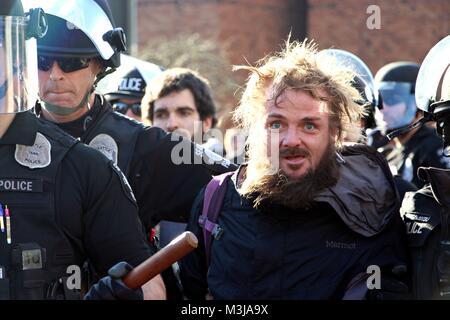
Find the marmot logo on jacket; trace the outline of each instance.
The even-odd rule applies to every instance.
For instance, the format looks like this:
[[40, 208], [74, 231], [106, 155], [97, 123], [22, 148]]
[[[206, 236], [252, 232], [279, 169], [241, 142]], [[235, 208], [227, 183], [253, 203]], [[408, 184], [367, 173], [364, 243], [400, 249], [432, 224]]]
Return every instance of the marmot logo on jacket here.
[[356, 243], [346, 243], [331, 241], [326, 241], [326, 247], [329, 248], [346, 249], [352, 249], [350, 250], [356, 249]]

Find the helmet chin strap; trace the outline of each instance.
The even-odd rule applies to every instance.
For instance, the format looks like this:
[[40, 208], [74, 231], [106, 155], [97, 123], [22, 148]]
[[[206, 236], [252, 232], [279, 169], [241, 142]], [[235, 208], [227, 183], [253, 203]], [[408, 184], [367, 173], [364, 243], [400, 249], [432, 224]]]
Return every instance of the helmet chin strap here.
[[72, 108], [63, 107], [55, 104], [53, 104], [42, 100], [44, 108], [49, 112], [58, 115], [68, 115], [72, 114], [87, 105], [87, 108], [90, 109], [89, 102], [88, 103], [89, 99], [91, 93], [90, 89], [84, 96], [80, 103], [76, 106]]
[[415, 122], [411, 124], [407, 125], [395, 130], [390, 133], [386, 135], [389, 140], [392, 140], [397, 137], [412, 130], [416, 128], [421, 127], [427, 122], [428, 122], [432, 120], [432, 115], [427, 113], [422, 118]]

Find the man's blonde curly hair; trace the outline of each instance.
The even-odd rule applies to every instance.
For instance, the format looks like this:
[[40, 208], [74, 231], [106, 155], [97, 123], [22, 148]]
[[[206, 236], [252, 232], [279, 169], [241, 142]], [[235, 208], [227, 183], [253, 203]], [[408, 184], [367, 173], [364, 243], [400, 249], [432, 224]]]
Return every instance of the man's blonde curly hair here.
[[265, 116], [266, 89], [272, 84], [275, 100], [286, 90], [290, 89], [305, 91], [315, 99], [327, 102], [330, 114], [330, 122], [337, 130], [336, 147], [340, 147], [345, 139], [349, 141], [357, 141], [361, 136], [359, 125], [360, 120], [364, 113], [363, 108], [354, 102], [361, 99], [359, 92], [351, 85], [355, 74], [348, 69], [344, 69], [337, 64], [334, 57], [327, 55], [318, 55], [317, 46], [313, 41], [306, 41], [300, 42], [287, 40], [282, 51], [266, 57], [259, 61], [256, 67], [250, 66], [235, 66], [234, 70], [246, 70], [251, 72], [247, 81], [245, 89], [239, 104], [234, 113], [233, 118], [241, 128], [251, 130], [259, 117]]

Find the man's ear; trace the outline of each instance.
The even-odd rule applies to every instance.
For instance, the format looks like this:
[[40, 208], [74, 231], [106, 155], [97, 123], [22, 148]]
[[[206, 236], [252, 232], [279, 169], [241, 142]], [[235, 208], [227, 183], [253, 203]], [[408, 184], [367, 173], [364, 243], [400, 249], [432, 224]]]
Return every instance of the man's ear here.
[[210, 128], [211, 130], [212, 124], [212, 118], [213, 117], [210, 116], [206, 117], [206, 118], [202, 120], [203, 132], [207, 132]]

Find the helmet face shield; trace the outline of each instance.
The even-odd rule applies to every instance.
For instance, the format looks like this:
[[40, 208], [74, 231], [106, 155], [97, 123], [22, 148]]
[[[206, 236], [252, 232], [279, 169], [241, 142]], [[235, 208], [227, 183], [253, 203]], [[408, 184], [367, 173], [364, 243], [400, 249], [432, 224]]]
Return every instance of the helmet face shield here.
[[391, 130], [399, 128], [409, 124], [413, 121], [417, 110], [414, 99], [412, 84], [404, 82], [380, 82], [378, 89], [383, 99], [383, 109], [375, 114], [377, 125], [384, 131]]
[[436, 102], [436, 97], [442, 75], [450, 63], [450, 36], [447, 36], [436, 44], [429, 52], [425, 58], [421, 66], [417, 77], [415, 97], [418, 108], [426, 112], [430, 112], [430, 104]]
[[33, 107], [36, 101], [38, 88], [37, 69], [36, 40], [32, 39], [26, 40], [27, 32], [27, 20], [25, 17], [11, 16], [0, 16], [0, 114], [15, 113], [28, 110]]
[[370, 104], [374, 107], [377, 107], [379, 103], [378, 98], [378, 91], [376, 90], [374, 78], [369, 68], [360, 58], [353, 54], [349, 52], [344, 50], [334, 49], [326, 49], [319, 52], [319, 54], [325, 54], [334, 57], [339, 65], [354, 72], [356, 74], [357, 78], [355, 82], [357, 87], [361, 87], [363, 88], [358, 88], [364, 100], [361, 104]]

